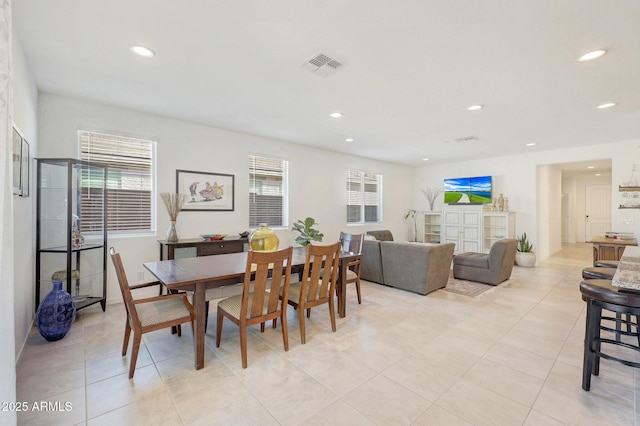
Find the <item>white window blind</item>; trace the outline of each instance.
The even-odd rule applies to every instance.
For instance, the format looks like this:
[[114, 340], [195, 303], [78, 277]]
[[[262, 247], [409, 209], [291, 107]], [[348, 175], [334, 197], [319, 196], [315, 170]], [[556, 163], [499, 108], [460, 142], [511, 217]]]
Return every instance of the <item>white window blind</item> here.
[[355, 170], [347, 170], [347, 177], [346, 181], [347, 187], [347, 223], [357, 223], [382, 222], [382, 175], [374, 173]]
[[[85, 131], [79, 131], [79, 137], [81, 149], [81, 159], [88, 161], [102, 163], [107, 165], [107, 229], [110, 233], [123, 234], [150, 232], [154, 230], [153, 215], [153, 181], [154, 141]], [[99, 212], [101, 206], [93, 205], [95, 197], [91, 197], [91, 184], [84, 184], [81, 190], [83, 215], [90, 211]]]
[[249, 222], [250, 227], [256, 227], [263, 223], [273, 226], [287, 226], [286, 208], [287, 204], [287, 174], [288, 162], [283, 160], [252, 155], [249, 155]]

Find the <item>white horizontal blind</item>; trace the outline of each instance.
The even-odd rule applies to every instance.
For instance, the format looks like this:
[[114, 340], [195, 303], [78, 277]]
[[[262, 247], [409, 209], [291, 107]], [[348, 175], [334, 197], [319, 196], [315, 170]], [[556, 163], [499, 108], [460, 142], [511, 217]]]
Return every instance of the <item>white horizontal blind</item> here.
[[347, 170], [346, 180], [347, 188], [347, 223], [359, 223], [382, 222], [382, 175], [374, 173], [355, 170]]
[[[80, 131], [79, 136], [81, 148], [81, 159], [88, 161], [102, 163], [108, 165], [107, 176], [107, 228], [109, 232], [122, 234], [153, 231], [153, 159], [154, 141], [85, 131]], [[82, 185], [82, 203], [83, 213], [85, 208], [95, 210], [96, 206], [91, 206], [91, 187]]]
[[288, 162], [283, 160], [252, 155], [249, 155], [249, 227], [256, 227], [263, 223], [273, 226], [286, 226], [287, 186], [286, 188]]

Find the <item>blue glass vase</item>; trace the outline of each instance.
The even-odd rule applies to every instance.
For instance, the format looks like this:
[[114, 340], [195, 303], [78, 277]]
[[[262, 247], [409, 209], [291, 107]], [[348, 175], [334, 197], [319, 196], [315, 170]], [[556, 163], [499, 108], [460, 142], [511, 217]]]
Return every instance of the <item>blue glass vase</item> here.
[[35, 323], [41, 335], [48, 341], [56, 341], [62, 339], [70, 329], [75, 318], [76, 310], [74, 302], [69, 293], [62, 289], [62, 281], [54, 280], [52, 291], [45, 296], [37, 311]]

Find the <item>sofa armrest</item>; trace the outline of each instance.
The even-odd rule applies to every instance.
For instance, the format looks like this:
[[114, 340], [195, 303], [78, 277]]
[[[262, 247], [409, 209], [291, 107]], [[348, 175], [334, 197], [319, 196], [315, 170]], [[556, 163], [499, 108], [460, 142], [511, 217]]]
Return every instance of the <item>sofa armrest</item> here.
[[380, 241], [374, 241], [364, 240], [363, 243], [362, 262], [361, 267], [361, 279], [383, 284], [384, 280], [381, 257], [380, 246]]

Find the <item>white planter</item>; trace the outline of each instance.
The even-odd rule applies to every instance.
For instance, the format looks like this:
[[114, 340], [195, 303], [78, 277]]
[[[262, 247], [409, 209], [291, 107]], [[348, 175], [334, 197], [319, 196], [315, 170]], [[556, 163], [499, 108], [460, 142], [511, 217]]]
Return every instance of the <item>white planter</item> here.
[[517, 252], [516, 255], [515, 259], [516, 265], [523, 267], [531, 267], [535, 266], [536, 260], [536, 258], [535, 253], [531, 252]]

